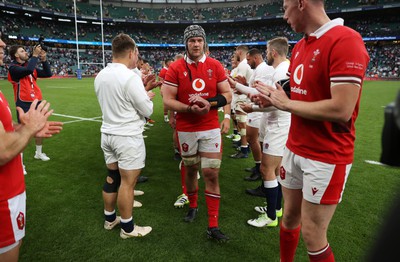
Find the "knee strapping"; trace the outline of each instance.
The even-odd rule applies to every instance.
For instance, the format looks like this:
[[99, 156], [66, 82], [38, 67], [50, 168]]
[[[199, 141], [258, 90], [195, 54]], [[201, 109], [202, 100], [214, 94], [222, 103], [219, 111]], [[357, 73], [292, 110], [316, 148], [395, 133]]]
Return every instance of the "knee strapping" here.
[[204, 168], [220, 168], [221, 164], [221, 160], [220, 159], [216, 159], [204, 157], [201, 157], [201, 167]]
[[240, 136], [246, 136], [247, 133], [245, 128], [241, 129], [239, 132]]
[[247, 115], [236, 115], [236, 120], [240, 123], [246, 123], [247, 121]]
[[[121, 182], [121, 178], [119, 170], [112, 170], [108, 169], [108, 176], [106, 181], [103, 186], [103, 191], [107, 193], [114, 193], [118, 192], [118, 188], [119, 188]], [[113, 180], [112, 181], [110, 184], [109, 179]]]
[[200, 162], [200, 158], [197, 154], [196, 156], [189, 157], [185, 156], [182, 156], [182, 159], [185, 166], [192, 166], [198, 164]]

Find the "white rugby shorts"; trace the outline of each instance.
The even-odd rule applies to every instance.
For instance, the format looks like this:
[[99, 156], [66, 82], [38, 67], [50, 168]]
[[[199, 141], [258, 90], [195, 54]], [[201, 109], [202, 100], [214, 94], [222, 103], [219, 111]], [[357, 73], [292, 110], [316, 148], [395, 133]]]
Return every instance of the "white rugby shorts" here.
[[254, 128], [260, 128], [261, 117], [263, 113], [261, 112], [252, 112], [247, 114], [247, 121], [246, 125], [250, 126]]
[[116, 163], [117, 161], [119, 167], [126, 170], [134, 170], [141, 169], [145, 167], [146, 150], [144, 140], [142, 136], [122, 136], [110, 135], [102, 133], [101, 138], [101, 147], [103, 151], [106, 164]]
[[196, 155], [200, 152], [211, 153], [222, 153], [222, 144], [220, 128], [213, 129], [204, 131], [192, 132], [186, 132], [178, 131], [178, 139], [180, 150], [182, 156], [191, 156]]
[[290, 122], [282, 123], [272, 123], [270, 122], [265, 125], [262, 147], [262, 152], [269, 155], [276, 156], [283, 156], [283, 151], [287, 141], [290, 126]]

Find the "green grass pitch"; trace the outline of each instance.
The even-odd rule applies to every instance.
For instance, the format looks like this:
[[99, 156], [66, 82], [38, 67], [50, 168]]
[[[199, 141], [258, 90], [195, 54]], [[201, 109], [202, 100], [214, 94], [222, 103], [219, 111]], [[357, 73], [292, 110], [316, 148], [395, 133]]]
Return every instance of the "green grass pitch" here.
[[[137, 189], [143, 190], [146, 194], [135, 198], [143, 203], [143, 207], [134, 209], [134, 219], [137, 224], [153, 226], [153, 232], [144, 238], [121, 240], [118, 229], [107, 231], [103, 229], [103, 206], [101, 192], [106, 170], [100, 145], [101, 112], [93, 88], [93, 78], [79, 79], [60, 79], [38, 80], [44, 96], [49, 101], [56, 114], [50, 119], [65, 122], [63, 133], [44, 141], [43, 151], [52, 159], [48, 162], [34, 160], [34, 142], [30, 144], [24, 152], [24, 160], [28, 173], [26, 177], [27, 193], [27, 219], [26, 233], [20, 253], [20, 261], [279, 261], [279, 228], [255, 228], [247, 225], [246, 221], [257, 216], [253, 206], [264, 204], [264, 199], [245, 195], [245, 189], [257, 187], [260, 182], [247, 182], [242, 179], [247, 175], [243, 169], [253, 165], [252, 157], [236, 160], [228, 158], [234, 151], [229, 140], [224, 137], [224, 154], [220, 176], [221, 193], [220, 226], [223, 232], [232, 238], [227, 244], [219, 244], [206, 239], [207, 220], [203, 181], [200, 179], [199, 204], [199, 214], [195, 222], [189, 224], [182, 222], [188, 208], [175, 209], [172, 204], [181, 192], [178, 162], [173, 160], [172, 131], [168, 124], [163, 122], [162, 104], [158, 89], [154, 102], [154, 115], [155, 125], [145, 132], [147, 156], [146, 165], [142, 173], [149, 177], [149, 182], [137, 185]], [[355, 159], [342, 201], [338, 207], [328, 232], [328, 237], [337, 261], [361, 261], [370, 248], [380, 227], [385, 221], [385, 216], [400, 185], [400, 169], [366, 163], [365, 160], [379, 161], [381, 150], [381, 135], [384, 122], [384, 106], [393, 101], [400, 88], [400, 82], [386, 81], [382, 82], [365, 82], [362, 93], [359, 117], [357, 121], [357, 133]], [[1, 90], [6, 96], [15, 115], [15, 109], [11, 85], [3, 79], [0, 83]], [[302, 240], [297, 250], [296, 261], [309, 261]]]

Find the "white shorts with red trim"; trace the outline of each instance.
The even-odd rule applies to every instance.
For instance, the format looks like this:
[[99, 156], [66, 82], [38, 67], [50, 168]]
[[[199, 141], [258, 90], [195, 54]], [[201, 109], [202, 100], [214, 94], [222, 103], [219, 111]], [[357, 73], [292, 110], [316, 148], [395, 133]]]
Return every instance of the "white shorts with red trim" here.
[[24, 192], [6, 201], [0, 201], [0, 254], [9, 251], [11, 246], [15, 245], [19, 241], [25, 236], [26, 209], [26, 193]]
[[193, 156], [198, 154], [198, 152], [215, 153], [222, 153], [222, 143], [220, 130], [221, 129], [217, 128], [212, 130], [193, 132], [185, 132], [179, 131], [177, 132], [178, 136], [178, 140], [180, 148], [181, 156]]
[[280, 174], [278, 180], [282, 186], [291, 189], [302, 189], [304, 199], [312, 203], [319, 204], [337, 204], [341, 202], [346, 182], [352, 166], [352, 164], [330, 164], [305, 158], [295, 154], [285, 147]]

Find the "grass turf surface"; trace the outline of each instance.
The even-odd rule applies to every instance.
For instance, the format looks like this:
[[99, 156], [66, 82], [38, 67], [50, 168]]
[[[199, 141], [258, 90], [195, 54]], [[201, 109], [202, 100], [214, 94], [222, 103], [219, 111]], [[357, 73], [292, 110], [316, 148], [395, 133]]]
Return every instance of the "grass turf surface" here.
[[[143, 190], [146, 194], [135, 199], [143, 203], [143, 207], [134, 209], [134, 221], [140, 225], [150, 225], [154, 230], [145, 238], [121, 240], [118, 228], [110, 232], [103, 229], [103, 207], [101, 191], [106, 174], [106, 170], [100, 145], [101, 114], [93, 88], [93, 78], [80, 79], [51, 79], [38, 81], [45, 99], [49, 100], [56, 114], [50, 119], [65, 122], [63, 133], [44, 141], [43, 151], [52, 159], [48, 162], [34, 160], [34, 142], [30, 143], [24, 153], [24, 160], [28, 173], [26, 177], [27, 193], [27, 222], [26, 233], [20, 253], [20, 261], [108, 261], [112, 260], [129, 261], [279, 261], [279, 228], [253, 228], [245, 222], [251, 218], [256, 218], [258, 214], [253, 210], [254, 206], [265, 204], [263, 198], [249, 196], [244, 193], [245, 189], [257, 187], [260, 182], [249, 182], [242, 180], [248, 173], [244, 172], [244, 168], [253, 166], [252, 155], [247, 159], [230, 159], [229, 155], [234, 153], [229, 140], [224, 137], [224, 154], [220, 176], [221, 194], [220, 227], [232, 240], [226, 244], [219, 244], [206, 239], [207, 220], [203, 180], [200, 180], [199, 203], [199, 213], [195, 222], [189, 224], [182, 221], [188, 209], [174, 209], [173, 203], [181, 192], [178, 161], [173, 160], [172, 131], [163, 118], [161, 98], [158, 91], [154, 101], [154, 113], [152, 117], [157, 123], [146, 132], [147, 163], [142, 173], [150, 178], [148, 182], [137, 185], [137, 189]], [[337, 261], [362, 261], [372, 244], [399, 187], [400, 169], [368, 164], [365, 160], [379, 161], [381, 150], [381, 137], [384, 120], [384, 107], [394, 100], [400, 86], [399, 82], [365, 82], [362, 93], [359, 118], [356, 123], [357, 134], [354, 164], [347, 183], [342, 202], [338, 207], [330, 225], [328, 237]], [[5, 80], [0, 82], [1, 91], [6, 95], [15, 116], [15, 109], [11, 85]], [[301, 240], [294, 261], [308, 261], [305, 246]]]

